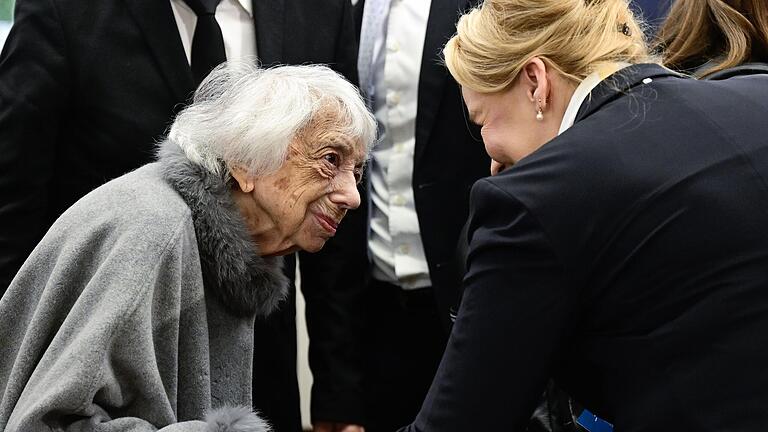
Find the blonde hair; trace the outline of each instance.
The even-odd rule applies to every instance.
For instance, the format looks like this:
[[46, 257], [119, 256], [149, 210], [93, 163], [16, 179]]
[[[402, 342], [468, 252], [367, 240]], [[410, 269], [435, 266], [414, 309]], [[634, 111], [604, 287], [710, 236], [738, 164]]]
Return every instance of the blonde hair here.
[[564, 76], [578, 83], [601, 65], [618, 62], [639, 63], [651, 61], [642, 30], [629, 8], [627, 0], [486, 0], [459, 20], [456, 35], [451, 38], [444, 49], [445, 62], [451, 74], [462, 85], [479, 92], [488, 93], [503, 90], [513, 82], [527, 61], [538, 56]]
[[691, 69], [699, 66], [713, 59], [715, 64], [698, 74], [704, 76], [753, 60], [768, 61], [768, 2], [764, 0], [677, 0], [660, 30], [658, 49], [662, 51], [665, 65], [681, 70]]

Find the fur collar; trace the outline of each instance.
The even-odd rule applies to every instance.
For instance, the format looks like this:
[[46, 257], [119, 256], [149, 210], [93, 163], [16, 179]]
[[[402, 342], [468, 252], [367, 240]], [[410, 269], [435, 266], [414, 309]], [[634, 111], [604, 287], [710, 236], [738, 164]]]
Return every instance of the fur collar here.
[[243, 220], [230, 195], [228, 187], [223, 180], [188, 159], [178, 145], [167, 140], [159, 145], [158, 157], [163, 176], [181, 196], [190, 208], [195, 229], [206, 290], [213, 292], [229, 310], [239, 316], [256, 315], [265, 316], [271, 313], [286, 296], [288, 291], [288, 278], [282, 273], [282, 258], [264, 258], [259, 255], [257, 246], [248, 234]]

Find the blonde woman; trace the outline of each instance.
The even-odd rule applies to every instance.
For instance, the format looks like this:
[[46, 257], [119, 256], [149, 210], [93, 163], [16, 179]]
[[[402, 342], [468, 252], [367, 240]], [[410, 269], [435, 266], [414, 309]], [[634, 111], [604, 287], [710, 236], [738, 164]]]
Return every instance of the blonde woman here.
[[680, 76], [651, 62], [638, 25], [624, 0], [488, 0], [458, 21], [458, 32], [444, 48], [446, 63], [453, 77], [460, 83], [471, 120], [481, 126], [484, 145], [490, 156], [507, 169], [475, 184], [472, 191], [465, 293], [447, 350], [419, 416], [405, 431], [522, 431], [549, 377], [589, 409], [620, 431], [763, 431], [768, 423], [768, 350], [763, 340], [768, 331], [768, 159], [768, 77], [757, 75], [721, 82], [698, 81]]

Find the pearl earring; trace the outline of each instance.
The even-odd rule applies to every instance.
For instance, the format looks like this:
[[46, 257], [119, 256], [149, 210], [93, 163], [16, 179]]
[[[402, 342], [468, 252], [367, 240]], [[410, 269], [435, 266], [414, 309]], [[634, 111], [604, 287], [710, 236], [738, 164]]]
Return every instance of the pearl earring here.
[[541, 121], [543, 120], [543, 114], [541, 106], [541, 99], [537, 99], [538, 105], [537, 103], [537, 107], [536, 120]]

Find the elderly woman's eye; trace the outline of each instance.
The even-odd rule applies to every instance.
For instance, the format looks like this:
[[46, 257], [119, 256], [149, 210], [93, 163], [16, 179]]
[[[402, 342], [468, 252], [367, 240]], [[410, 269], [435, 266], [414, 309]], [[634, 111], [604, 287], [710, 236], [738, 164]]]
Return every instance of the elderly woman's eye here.
[[329, 153], [324, 156], [324, 159], [333, 165], [337, 167], [339, 166], [340, 160], [338, 154], [334, 153]]

